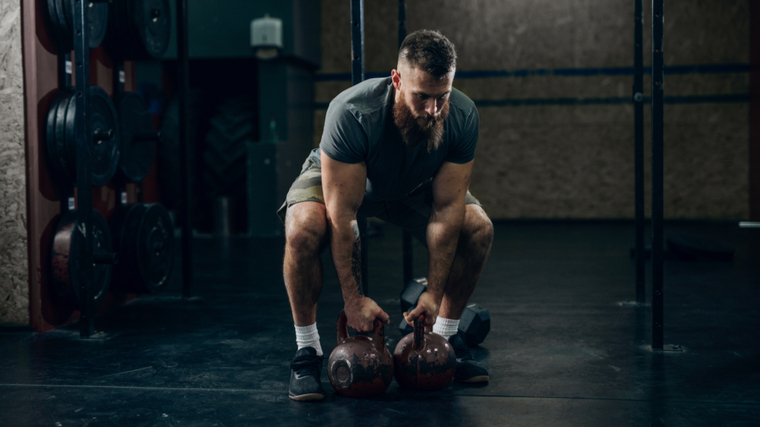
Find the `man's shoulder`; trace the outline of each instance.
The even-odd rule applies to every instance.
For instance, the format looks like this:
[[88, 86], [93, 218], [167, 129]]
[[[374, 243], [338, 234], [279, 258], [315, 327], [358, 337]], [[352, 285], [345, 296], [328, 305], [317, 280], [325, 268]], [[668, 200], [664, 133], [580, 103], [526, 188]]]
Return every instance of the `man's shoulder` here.
[[359, 119], [363, 116], [371, 115], [377, 112], [382, 112], [386, 106], [391, 85], [391, 77], [381, 78], [368, 79], [345, 90], [335, 97], [331, 102], [331, 108], [343, 108], [349, 110]]
[[450, 98], [450, 103], [451, 107], [462, 112], [466, 116], [470, 114], [473, 110], [477, 110], [475, 104], [469, 97], [459, 90], [453, 87]]

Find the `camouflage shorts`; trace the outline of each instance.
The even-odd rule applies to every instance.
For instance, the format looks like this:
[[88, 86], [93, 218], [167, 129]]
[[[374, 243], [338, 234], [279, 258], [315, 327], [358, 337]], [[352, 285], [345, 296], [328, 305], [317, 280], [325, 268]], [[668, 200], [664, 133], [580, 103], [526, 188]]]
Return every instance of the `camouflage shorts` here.
[[[403, 199], [390, 202], [375, 202], [364, 200], [358, 212], [359, 215], [367, 217], [377, 217], [385, 221], [399, 226], [410, 231], [425, 245], [426, 241], [425, 237], [428, 220], [432, 211], [432, 180], [428, 180], [420, 185]], [[287, 209], [292, 205], [303, 202], [316, 202], [324, 204], [321, 177], [321, 165], [315, 156], [309, 156], [304, 163], [300, 174], [290, 187], [285, 201], [276, 213], [284, 224]], [[465, 204], [475, 204], [482, 207], [481, 203], [467, 191]]]

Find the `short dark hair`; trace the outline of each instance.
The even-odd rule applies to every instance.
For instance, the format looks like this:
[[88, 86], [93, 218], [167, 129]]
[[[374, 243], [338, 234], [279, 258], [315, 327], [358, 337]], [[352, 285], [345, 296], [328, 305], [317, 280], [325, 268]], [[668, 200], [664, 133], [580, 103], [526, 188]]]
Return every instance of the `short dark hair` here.
[[418, 30], [408, 35], [404, 40], [399, 50], [398, 62], [405, 61], [411, 66], [427, 72], [433, 77], [437, 79], [444, 78], [448, 73], [456, 68], [456, 54], [454, 46], [447, 38], [438, 31], [426, 30]]

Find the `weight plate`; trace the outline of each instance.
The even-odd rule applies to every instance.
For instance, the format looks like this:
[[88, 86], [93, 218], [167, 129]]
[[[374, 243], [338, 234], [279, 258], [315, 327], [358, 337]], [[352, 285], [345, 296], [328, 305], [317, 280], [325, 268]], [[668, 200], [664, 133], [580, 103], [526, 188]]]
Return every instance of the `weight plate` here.
[[[67, 14], [66, 5], [63, 3], [67, 0], [54, 0], [57, 21], [61, 32], [61, 36], [60, 42], [64, 50], [69, 51], [74, 50], [73, 39], [74, 41], [73, 32], [73, 25], [69, 26], [70, 19], [67, 19]], [[71, 11], [68, 11], [69, 16], [71, 16]]]
[[[81, 308], [84, 303], [80, 290], [81, 283], [78, 276], [80, 269], [79, 253], [84, 242], [84, 237], [79, 226], [76, 211], [68, 211], [62, 215], [57, 225], [52, 247], [51, 260], [53, 287], [57, 294], [64, 299], [75, 303]], [[104, 218], [98, 211], [93, 210], [92, 221], [93, 251], [112, 253], [112, 244], [110, 231]], [[93, 306], [98, 308], [110, 286], [112, 268], [111, 264], [93, 264], [93, 274], [94, 280], [92, 284]]]
[[113, 234], [117, 236], [116, 249], [120, 260], [117, 269], [118, 284], [126, 291], [137, 293], [158, 293], [167, 285], [173, 263], [174, 233], [171, 220], [166, 209], [161, 204], [133, 204], [121, 208], [112, 216], [111, 226]]
[[56, 125], [62, 127], [61, 131], [63, 135], [63, 139], [57, 139], [59, 158], [66, 160], [61, 162], [69, 178], [72, 182], [76, 183], [76, 96], [72, 92], [68, 100], [67, 107], [65, 110], [65, 118]]
[[139, 270], [149, 289], [154, 293], [166, 286], [173, 262], [173, 242], [174, 234], [171, 219], [166, 209], [159, 204], [146, 205], [146, 211], [141, 222], [137, 238], [138, 258]]
[[114, 175], [118, 166], [120, 153], [121, 141], [118, 117], [115, 107], [109, 96], [103, 90], [96, 86], [90, 86], [90, 129], [94, 134], [99, 131], [104, 133], [113, 132], [112, 138], [99, 141], [94, 138], [90, 147], [90, 154], [92, 158], [92, 176], [93, 186], [101, 186], [106, 184]]
[[102, 42], [105, 37], [108, 24], [109, 4], [108, 2], [102, 2], [94, 3], [90, 2], [89, 4], [88, 23], [90, 31], [89, 36], [89, 47], [92, 49], [97, 48]]
[[169, 0], [137, 0], [133, 6], [133, 11], [138, 31], [147, 52], [152, 58], [160, 58], [167, 49], [171, 34], [171, 17], [169, 4]]
[[155, 133], [152, 119], [148, 106], [141, 96], [135, 93], [125, 93], [118, 98], [117, 105], [117, 110], [120, 123], [121, 137], [121, 150], [119, 164], [119, 172], [128, 182], [141, 182], [148, 174], [153, 162], [156, 140], [149, 140], [145, 138], [146, 134]]
[[56, 148], [57, 158], [59, 158], [61, 170], [75, 178], [76, 171], [75, 166], [67, 151], [67, 146], [66, 139], [68, 112], [75, 103], [74, 91], [71, 89], [66, 89], [66, 98], [61, 101], [61, 105], [58, 112], [56, 124]]
[[[111, 180], [117, 169], [121, 142], [116, 110], [109, 96], [97, 86], [89, 86], [90, 110], [90, 131], [94, 134], [98, 132], [104, 133], [113, 132], [112, 139], [105, 139], [98, 141], [94, 136], [88, 147], [88, 154], [91, 159], [91, 182], [94, 187], [102, 186]], [[68, 161], [67, 173], [72, 181], [76, 181], [76, 144], [75, 131], [76, 109], [76, 97], [72, 95], [66, 112], [65, 129], [65, 150]]]
[[[88, 27], [88, 45], [90, 49], [97, 48], [104, 39], [108, 22], [108, 15], [109, 7], [108, 2], [88, 2], [86, 6], [86, 24]], [[66, 36], [63, 43], [67, 46], [68, 50], [72, 50], [74, 45], [74, 15], [76, 8], [76, 0], [54, 0], [58, 6], [60, 13], [59, 19], [63, 19], [62, 23], [63, 32]]]
[[46, 0], [46, 10], [50, 25], [50, 29], [52, 30], [55, 41], [58, 44], [62, 43], [63, 33], [60, 23], [58, 21], [56, 6], [56, 0]]
[[66, 179], [66, 174], [61, 164], [61, 158], [58, 153], [56, 132], [58, 128], [59, 122], [65, 118], [65, 110], [68, 100], [68, 91], [65, 89], [58, 92], [53, 99], [47, 113], [45, 146], [48, 163], [52, 176], [61, 179]]

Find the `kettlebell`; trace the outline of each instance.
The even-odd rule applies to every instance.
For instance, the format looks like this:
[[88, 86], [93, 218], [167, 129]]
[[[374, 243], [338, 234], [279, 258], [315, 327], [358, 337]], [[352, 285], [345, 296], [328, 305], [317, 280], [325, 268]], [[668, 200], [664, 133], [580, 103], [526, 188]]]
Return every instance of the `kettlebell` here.
[[381, 320], [376, 319], [374, 323], [374, 333], [372, 338], [364, 336], [348, 337], [347, 318], [343, 309], [337, 318], [337, 345], [329, 356], [327, 369], [330, 382], [338, 394], [350, 397], [370, 397], [382, 394], [391, 384], [393, 377], [393, 358], [384, 341], [384, 326]]
[[424, 327], [424, 316], [420, 315], [414, 322], [414, 331], [401, 339], [396, 346], [394, 353], [394, 375], [400, 386], [406, 389], [418, 391], [431, 391], [445, 388], [453, 378], [456, 366], [456, 358], [453, 347], [444, 337]]

